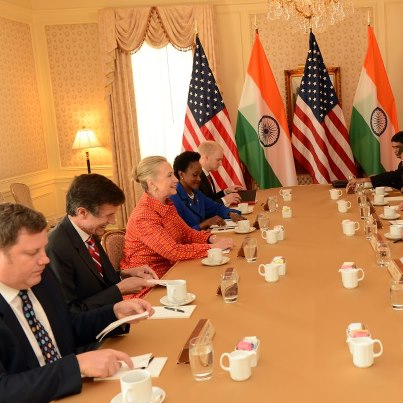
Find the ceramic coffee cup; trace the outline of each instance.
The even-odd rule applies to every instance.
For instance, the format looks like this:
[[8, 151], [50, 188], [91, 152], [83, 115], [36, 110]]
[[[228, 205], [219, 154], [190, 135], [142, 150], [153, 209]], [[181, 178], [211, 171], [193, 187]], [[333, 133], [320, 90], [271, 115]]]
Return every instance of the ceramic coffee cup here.
[[174, 304], [178, 304], [182, 303], [186, 300], [187, 296], [187, 289], [186, 280], [179, 279], [181, 280], [170, 280], [168, 284], [166, 285], [167, 291], [167, 298], [170, 303]]
[[354, 233], [360, 228], [360, 224], [357, 222], [356, 222], [349, 220], [343, 220], [342, 225], [343, 229], [343, 233], [348, 236], [352, 236], [356, 234]]
[[[341, 274], [342, 279], [342, 283], [344, 287], [350, 289], [355, 288], [358, 286], [358, 282], [362, 280], [364, 277], [364, 271], [360, 268], [342, 268], [338, 270]], [[359, 272], [361, 272], [361, 276], [358, 275]]]
[[[383, 352], [383, 347], [381, 341], [377, 339], [373, 339], [369, 337], [359, 337], [357, 338], [352, 338], [350, 341], [352, 352], [354, 365], [360, 368], [366, 368], [372, 366], [374, 362], [374, 358], [380, 356]], [[376, 354], [374, 351], [374, 344], [378, 344], [380, 349]]]
[[378, 204], [379, 205], [384, 204], [385, 201], [384, 196], [383, 194], [375, 194], [373, 200], [374, 200], [374, 204]]
[[385, 206], [384, 209], [384, 217], [387, 218], [391, 218], [395, 217], [396, 213], [395, 209], [389, 206]]
[[384, 195], [385, 193], [385, 187], [381, 186], [382, 187], [376, 187], [375, 190], [375, 194], [378, 195]]
[[338, 200], [342, 195], [342, 191], [339, 189], [331, 189], [329, 190], [330, 194], [330, 198], [333, 200]]
[[120, 381], [122, 393], [122, 403], [129, 403], [133, 402], [140, 403], [147, 403], [151, 402], [152, 398], [152, 387], [151, 374], [146, 370], [142, 370], [138, 369], [129, 372], [121, 377]]
[[272, 263], [268, 263], [270, 264], [260, 264], [258, 268], [259, 275], [264, 276], [264, 277], [267, 282], [277, 282], [279, 279], [279, 265]]
[[239, 232], [245, 232], [245, 233], [249, 231], [250, 229], [250, 221], [248, 220], [242, 220], [237, 222], [237, 227]]
[[351, 202], [342, 199], [337, 201], [338, 209], [338, 211], [342, 213], [346, 213], [351, 207]]
[[218, 248], [212, 248], [207, 251], [208, 256], [208, 260], [210, 264], [219, 264], [222, 262], [223, 258], [223, 256], [222, 249]]
[[248, 213], [249, 206], [248, 203], [239, 203], [237, 209], [242, 213], [240, 214], [244, 214]]
[[268, 244], [273, 244], [277, 243], [278, 239], [278, 237], [277, 230], [271, 229], [273, 230], [268, 229], [270, 230], [265, 230], [261, 231], [262, 238], [266, 240]]

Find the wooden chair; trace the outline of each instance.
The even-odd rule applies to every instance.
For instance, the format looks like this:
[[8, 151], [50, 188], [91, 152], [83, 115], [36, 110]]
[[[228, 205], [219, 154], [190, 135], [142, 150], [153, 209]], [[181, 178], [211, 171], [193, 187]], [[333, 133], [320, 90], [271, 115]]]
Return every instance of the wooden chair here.
[[5, 199], [3, 194], [4, 193], [0, 192], [0, 204], [3, 203], [5, 203]]
[[23, 205], [29, 208], [34, 209], [33, 203], [30, 190], [28, 186], [22, 183], [13, 183], [10, 185], [10, 189], [15, 202]]
[[111, 230], [107, 232], [102, 236], [101, 243], [113, 266], [115, 270], [119, 271], [119, 265], [121, 260], [123, 256], [123, 250], [125, 234], [125, 230], [119, 229]]

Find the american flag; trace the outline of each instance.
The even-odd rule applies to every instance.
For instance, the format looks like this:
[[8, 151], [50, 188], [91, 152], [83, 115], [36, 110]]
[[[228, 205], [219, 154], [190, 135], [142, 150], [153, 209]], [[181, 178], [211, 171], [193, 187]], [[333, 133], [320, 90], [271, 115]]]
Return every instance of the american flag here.
[[326, 68], [314, 34], [311, 31], [309, 41], [309, 49], [301, 84], [295, 107], [292, 130], [292, 141], [294, 157], [311, 175], [314, 183], [327, 183], [336, 179], [345, 179], [356, 174], [356, 169], [349, 141], [348, 134], [342, 110], [334, 88]]
[[221, 95], [216, 83], [203, 48], [197, 36], [193, 63], [193, 67], [189, 90], [185, 123], [182, 145], [184, 150], [196, 150], [201, 142], [208, 140], [215, 141], [221, 145], [224, 154], [222, 165], [219, 170], [211, 173], [220, 189], [224, 189], [232, 185], [245, 185], [240, 165], [240, 161], [235, 142], [235, 139], [229, 116]]

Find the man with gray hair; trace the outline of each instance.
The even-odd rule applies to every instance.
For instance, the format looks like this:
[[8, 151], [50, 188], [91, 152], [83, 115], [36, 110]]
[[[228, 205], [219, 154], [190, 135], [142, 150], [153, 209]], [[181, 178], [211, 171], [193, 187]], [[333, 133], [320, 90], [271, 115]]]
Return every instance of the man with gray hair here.
[[215, 184], [210, 172], [216, 170], [221, 166], [223, 157], [223, 151], [221, 146], [217, 142], [211, 141], [206, 141], [199, 144], [198, 151], [201, 157], [199, 162], [202, 166], [201, 181], [199, 189], [201, 191], [207, 196], [214, 200], [227, 206], [239, 203], [241, 198], [237, 191], [245, 189], [241, 186], [232, 186], [218, 192], [217, 193]]

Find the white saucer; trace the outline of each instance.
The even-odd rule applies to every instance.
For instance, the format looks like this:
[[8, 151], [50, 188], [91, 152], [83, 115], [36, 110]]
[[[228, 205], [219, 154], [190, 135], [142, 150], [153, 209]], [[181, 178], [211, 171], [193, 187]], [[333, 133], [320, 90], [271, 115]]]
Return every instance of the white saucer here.
[[254, 209], [254, 208], [253, 206], [249, 206], [248, 209], [248, 211], [244, 213], [241, 213], [241, 215], [247, 215], [252, 213]]
[[205, 258], [201, 261], [203, 265], [212, 266], [219, 266], [228, 263], [230, 259], [228, 256], [223, 256], [221, 263], [215, 264], [209, 262], [208, 258]]
[[187, 298], [183, 302], [179, 304], [175, 304], [168, 300], [167, 296], [166, 295], [160, 299], [160, 303], [166, 306], [179, 306], [186, 305], [190, 303], [195, 300], [196, 297], [195, 294], [191, 293], [187, 293]]
[[381, 203], [377, 203], [373, 202], [372, 204], [375, 206], [384, 206], [389, 204], [386, 202]]
[[240, 234], [247, 234], [255, 231], [257, 229], [254, 227], [250, 227], [249, 230], [245, 231], [241, 231], [236, 227], [234, 230], [235, 233]]
[[385, 220], [394, 220], [400, 217], [400, 214], [395, 214], [395, 216], [391, 217], [385, 217], [384, 214], [380, 214], [379, 216], [381, 216], [379, 217]]
[[391, 236], [389, 232], [384, 234], [387, 239], [393, 240], [397, 240], [401, 239], [401, 236], [393, 237]]
[[[162, 402], [165, 400], [166, 394], [164, 390], [163, 389], [156, 386], [153, 386], [152, 389], [152, 401], [149, 403], [158, 402]], [[110, 403], [122, 403], [123, 401], [122, 397], [122, 393], [120, 393], [114, 397], [111, 401]], [[162, 395], [161, 399], [159, 400], [154, 400], [161, 395]]]

